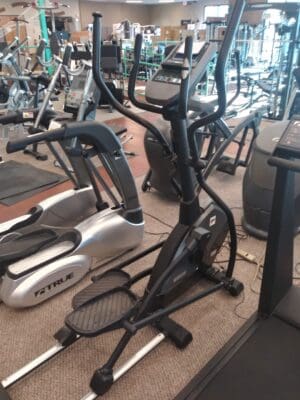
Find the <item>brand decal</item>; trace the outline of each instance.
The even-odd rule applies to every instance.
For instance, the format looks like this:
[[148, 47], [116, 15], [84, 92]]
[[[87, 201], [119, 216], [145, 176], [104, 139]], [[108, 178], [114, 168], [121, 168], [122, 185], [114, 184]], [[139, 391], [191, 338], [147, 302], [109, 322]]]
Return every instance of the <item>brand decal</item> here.
[[34, 293], [35, 297], [43, 296], [44, 295], [57, 287], [74, 278], [74, 273], [72, 272], [61, 278], [52, 282], [44, 287], [38, 290]]
[[209, 223], [209, 227], [211, 227], [215, 225], [216, 223], [216, 216], [215, 215], [211, 217], [210, 218]]

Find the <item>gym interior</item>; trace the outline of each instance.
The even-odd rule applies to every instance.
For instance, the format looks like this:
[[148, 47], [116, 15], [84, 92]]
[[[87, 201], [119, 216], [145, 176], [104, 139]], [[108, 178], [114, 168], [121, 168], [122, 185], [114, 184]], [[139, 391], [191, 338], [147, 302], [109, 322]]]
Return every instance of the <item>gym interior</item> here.
[[297, 1], [253, 0], [64, 0], [60, 1], [38, 0], [33, 2], [0, 0], [0, 390], [0, 400], [92, 400], [96, 399], [133, 400], [221, 400], [298, 400], [300, 391], [299, 369], [300, 349], [300, 244], [298, 235], [300, 224], [300, 67], [299, 40], [300, 5]]

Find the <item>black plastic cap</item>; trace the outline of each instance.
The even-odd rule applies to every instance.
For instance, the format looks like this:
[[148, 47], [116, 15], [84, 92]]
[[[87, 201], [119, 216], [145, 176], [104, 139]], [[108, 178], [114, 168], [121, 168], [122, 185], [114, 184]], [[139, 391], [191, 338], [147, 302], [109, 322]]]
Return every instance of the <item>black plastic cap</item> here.
[[94, 392], [95, 393], [99, 395], [103, 395], [110, 389], [113, 384], [113, 373], [111, 369], [103, 368], [101, 369], [96, 370], [91, 380], [90, 385], [91, 388]]
[[4, 388], [1, 384], [0, 382], [0, 400], [11, 400], [11, 398], [8, 394]]
[[99, 12], [95, 12], [91, 15], [93, 15], [93, 17], [98, 18], [102, 18], [102, 14]]

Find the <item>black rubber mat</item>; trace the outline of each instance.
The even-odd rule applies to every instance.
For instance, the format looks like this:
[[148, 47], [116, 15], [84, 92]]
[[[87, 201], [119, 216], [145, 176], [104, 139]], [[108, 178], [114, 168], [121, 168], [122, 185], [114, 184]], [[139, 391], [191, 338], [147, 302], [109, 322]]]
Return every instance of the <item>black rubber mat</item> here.
[[65, 176], [34, 167], [30, 164], [25, 164], [11, 160], [0, 164], [0, 203], [6, 205], [10, 206], [35, 194], [49, 188], [49, 186], [53, 186], [67, 180]]
[[136, 303], [136, 298], [130, 291], [124, 288], [118, 288], [106, 293], [80, 307], [67, 316], [65, 321], [66, 325], [77, 333], [84, 336], [95, 336], [101, 333], [109, 331], [121, 327], [121, 323], [123, 319], [129, 316], [132, 312]]
[[94, 282], [82, 290], [73, 297], [72, 304], [73, 309], [76, 309], [85, 303], [100, 295], [113, 289], [125, 285], [129, 281], [130, 275], [125, 272], [121, 270], [111, 270], [106, 272]]

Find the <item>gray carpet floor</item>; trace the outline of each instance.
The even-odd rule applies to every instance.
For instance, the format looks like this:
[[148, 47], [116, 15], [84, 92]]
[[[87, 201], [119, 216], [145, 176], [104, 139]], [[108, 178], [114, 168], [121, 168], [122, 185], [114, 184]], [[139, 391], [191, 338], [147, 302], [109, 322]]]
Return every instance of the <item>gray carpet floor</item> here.
[[[184, 350], [179, 350], [166, 340], [131, 371], [117, 382], [104, 399], [155, 400], [171, 400], [189, 381], [192, 377], [225, 343], [253, 312], [257, 305], [260, 286], [260, 272], [256, 265], [242, 260], [237, 260], [235, 276], [245, 284], [245, 292], [238, 298], [233, 298], [224, 292], [219, 292], [174, 314], [174, 319], [191, 331], [193, 335], [193, 342]], [[89, 382], [94, 370], [100, 367], [106, 361], [121, 335], [123, 331], [116, 331], [91, 339], [82, 339], [10, 389], [9, 392], [13, 400], [80, 400], [89, 390]], [[0, 380], [6, 377], [54, 344], [53, 334], [63, 325], [65, 315], [71, 308], [72, 296], [90, 282], [91, 273], [80, 283], [45, 303], [31, 309], [23, 310], [13, 310], [0, 303], [1, 334], [0, 339]], [[145, 235], [143, 244], [136, 252], [165, 238], [177, 221], [178, 215], [178, 204], [162, 199], [155, 192], [139, 193], [145, 216]], [[221, 173], [214, 173], [209, 179], [209, 183], [233, 210], [237, 226], [241, 223], [242, 209], [242, 189], [243, 169], [239, 169], [236, 176], [232, 177]], [[239, 248], [256, 256], [259, 261], [264, 257], [265, 243], [247, 236], [239, 225]], [[156, 333], [152, 328], [145, 328], [135, 336], [118, 364], [122, 364], [128, 357], [153, 338]], [[128, 271], [133, 273], [153, 265], [157, 252], [134, 264]], [[40, 166], [57, 172], [51, 157], [49, 161]], [[224, 249], [218, 256], [218, 261], [227, 260], [228, 250]], [[146, 280], [136, 285], [136, 292], [142, 293]], [[299, 258], [299, 241], [297, 237], [295, 259]], [[23, 161], [23, 157], [18, 154], [8, 158]], [[0, 144], [1, 153], [4, 154], [4, 140]], [[137, 183], [139, 189], [143, 178], [138, 178]], [[24, 162], [36, 163], [25, 157]], [[111, 118], [111, 114], [105, 114], [104, 119]], [[42, 145], [41, 150], [44, 151], [46, 147]], [[111, 267], [116, 263], [112, 263], [107, 267]], [[205, 196], [201, 196], [206, 203]]]
[[[161, 400], [172, 399], [189, 381], [194, 374], [210, 359], [252, 313], [257, 305], [260, 280], [256, 265], [243, 261], [237, 261], [235, 276], [245, 284], [245, 292], [238, 298], [233, 298], [224, 292], [219, 292], [174, 314], [174, 319], [191, 331], [194, 339], [185, 350], [179, 350], [166, 340], [131, 371], [117, 382], [104, 399]], [[12, 400], [70, 400], [81, 399], [89, 390], [89, 381], [95, 369], [100, 367], [107, 359], [122, 334], [121, 330], [91, 339], [82, 339], [9, 390]], [[1, 335], [0, 340], [0, 379], [4, 378], [54, 344], [53, 334], [63, 325], [64, 318], [71, 305], [71, 300], [74, 294], [89, 283], [89, 275], [82, 282], [47, 302], [31, 309], [17, 311], [0, 304]], [[178, 205], [160, 198], [155, 192], [139, 194], [145, 214], [145, 236], [143, 244], [144, 248], [164, 238], [176, 222], [178, 215]], [[225, 175], [221, 173], [214, 173], [209, 182], [234, 211], [236, 223], [240, 225], [241, 213], [241, 192], [243, 172], [241, 168], [235, 177]], [[260, 259], [264, 256], [265, 243], [246, 236], [239, 226], [239, 248], [249, 252]], [[156, 333], [152, 328], [145, 328], [136, 335], [118, 364], [122, 364], [131, 354], [149, 341]], [[153, 264], [156, 255], [154, 254], [134, 264], [128, 271], [135, 272]], [[225, 248], [219, 255], [221, 261], [226, 259], [227, 251]], [[137, 291], [141, 293], [146, 281], [137, 284]], [[140, 188], [141, 177], [136, 181]], [[296, 250], [300, 247], [298, 242]]]

